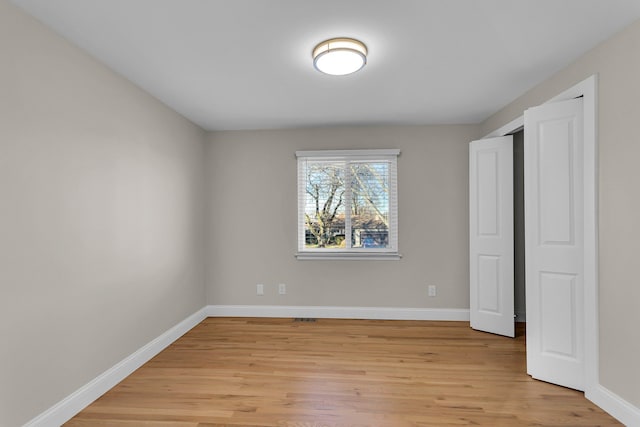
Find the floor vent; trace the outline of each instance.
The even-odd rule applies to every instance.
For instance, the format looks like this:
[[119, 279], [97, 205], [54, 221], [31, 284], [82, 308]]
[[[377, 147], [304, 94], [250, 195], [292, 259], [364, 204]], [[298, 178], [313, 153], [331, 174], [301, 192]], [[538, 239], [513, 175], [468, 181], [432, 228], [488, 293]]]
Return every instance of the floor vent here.
[[296, 318], [295, 317], [294, 322], [316, 322], [316, 319], [314, 318]]

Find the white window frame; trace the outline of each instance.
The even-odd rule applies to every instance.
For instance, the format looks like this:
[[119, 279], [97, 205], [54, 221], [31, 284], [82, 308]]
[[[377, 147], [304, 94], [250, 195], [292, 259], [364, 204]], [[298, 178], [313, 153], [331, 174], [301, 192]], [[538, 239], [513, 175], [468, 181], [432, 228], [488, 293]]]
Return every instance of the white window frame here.
[[[397, 159], [400, 153], [399, 149], [372, 149], [370, 150], [332, 150], [296, 151], [298, 171], [297, 177], [298, 193], [298, 251], [296, 255], [298, 260], [328, 259], [333, 260], [398, 260], [401, 256], [398, 251], [398, 212], [397, 189]], [[307, 161], [347, 161], [384, 161], [389, 162], [389, 244], [387, 248], [357, 248], [339, 249], [331, 248], [313, 249], [305, 248], [305, 220], [306, 180], [305, 165]], [[350, 202], [347, 197], [345, 212], [349, 211]], [[350, 217], [346, 217], [344, 222], [350, 222]]]

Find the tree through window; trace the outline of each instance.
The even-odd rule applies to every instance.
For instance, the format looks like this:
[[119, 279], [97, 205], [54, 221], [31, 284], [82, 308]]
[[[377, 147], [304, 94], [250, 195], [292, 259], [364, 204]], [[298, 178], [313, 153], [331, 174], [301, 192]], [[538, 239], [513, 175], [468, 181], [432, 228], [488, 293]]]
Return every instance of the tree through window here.
[[299, 252], [316, 253], [351, 253], [366, 254], [397, 253], [397, 210], [396, 177], [397, 150], [345, 150], [326, 152], [322, 151], [306, 152], [297, 152], [298, 160], [299, 237]]

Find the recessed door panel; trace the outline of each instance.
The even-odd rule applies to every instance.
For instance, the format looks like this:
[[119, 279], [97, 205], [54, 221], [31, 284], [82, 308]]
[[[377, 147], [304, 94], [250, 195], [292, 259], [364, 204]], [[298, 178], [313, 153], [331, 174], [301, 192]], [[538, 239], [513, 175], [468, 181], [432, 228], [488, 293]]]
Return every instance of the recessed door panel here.
[[491, 150], [479, 151], [477, 157], [477, 177], [478, 205], [477, 209], [478, 219], [478, 234], [482, 236], [495, 236], [499, 234], [499, 191], [498, 152]]
[[537, 145], [538, 157], [539, 200], [538, 213], [540, 220], [540, 244], [573, 244], [573, 240], [575, 224], [574, 217], [573, 176], [574, 145], [573, 122], [571, 118], [565, 118], [545, 121], [538, 123], [540, 138]]
[[485, 313], [496, 314], [500, 314], [500, 257], [494, 256], [480, 255], [478, 262], [478, 310]]
[[576, 295], [575, 288], [577, 275], [542, 272], [540, 276], [540, 306], [542, 349], [544, 354], [558, 357], [577, 358], [576, 349]]

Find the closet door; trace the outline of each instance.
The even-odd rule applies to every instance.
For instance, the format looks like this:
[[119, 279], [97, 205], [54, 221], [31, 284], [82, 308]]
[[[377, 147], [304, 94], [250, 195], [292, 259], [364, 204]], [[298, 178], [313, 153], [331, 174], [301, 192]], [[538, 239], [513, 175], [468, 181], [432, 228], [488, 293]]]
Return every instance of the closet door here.
[[469, 165], [470, 209], [470, 312], [471, 328], [514, 338], [514, 237], [513, 214], [513, 142], [511, 136], [474, 141], [470, 143]]
[[584, 228], [583, 151], [583, 103], [581, 98], [546, 104], [525, 111], [525, 222], [527, 342], [527, 371], [533, 378], [580, 390], [584, 389]]

